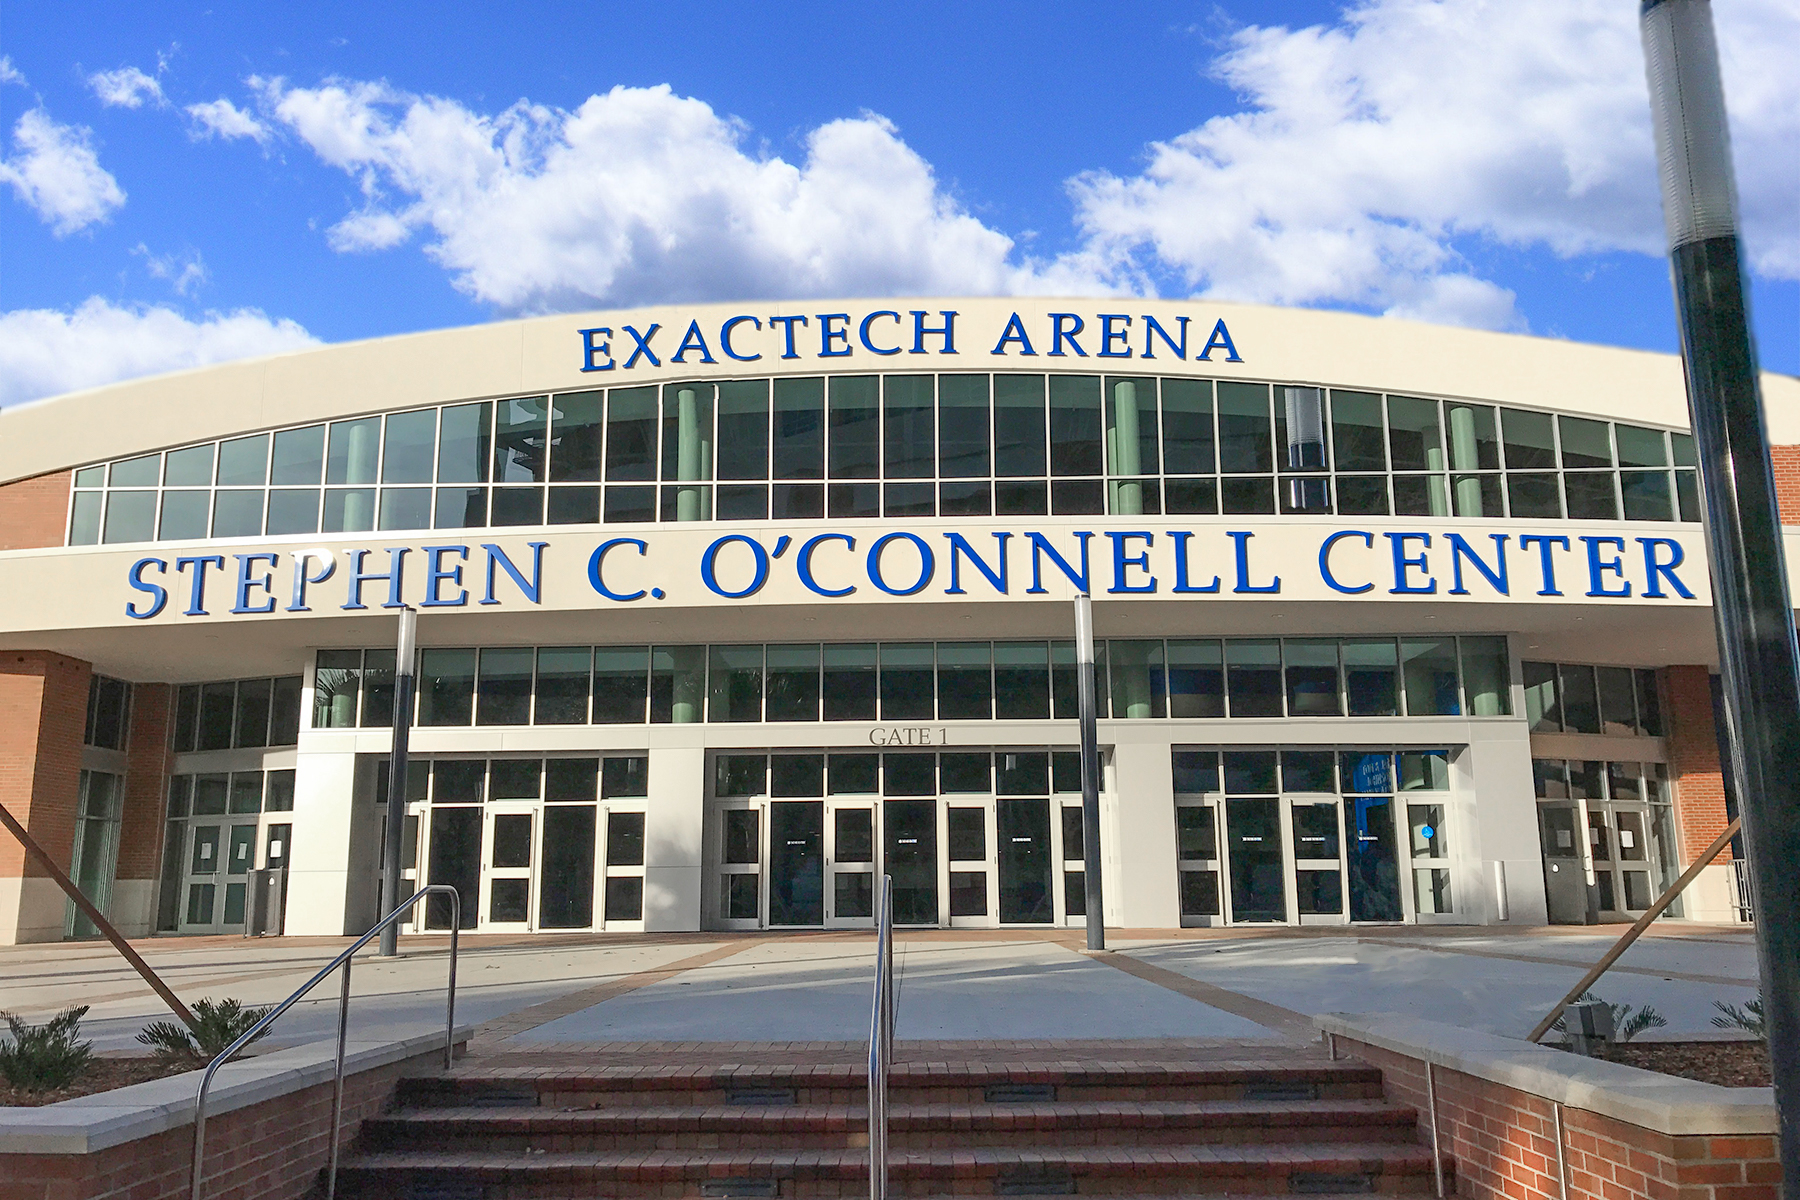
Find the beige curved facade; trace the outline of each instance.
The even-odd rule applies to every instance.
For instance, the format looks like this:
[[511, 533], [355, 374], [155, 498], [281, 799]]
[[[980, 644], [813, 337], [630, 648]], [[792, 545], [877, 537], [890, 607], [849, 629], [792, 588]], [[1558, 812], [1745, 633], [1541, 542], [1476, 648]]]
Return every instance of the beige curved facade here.
[[[1085, 584], [1105, 646], [1107, 920], [1124, 925], [1594, 919], [1628, 916], [1724, 824], [1725, 799], [1706, 688], [1715, 653], [1679, 359], [1663, 355], [1329, 313], [1183, 301], [922, 299], [661, 308], [540, 318], [340, 345], [131, 382], [0, 411], [0, 682], [12, 729], [0, 745], [0, 797], [130, 932], [216, 932], [254, 920], [254, 870], [282, 868], [291, 933], [365, 928], [373, 914], [394, 606], [418, 607], [422, 671], [409, 877], [446, 878], [478, 893], [477, 927], [496, 930], [855, 926], [872, 871], [904, 873], [921, 924], [1078, 922], [1080, 868], [1060, 773], [1075, 730], [1060, 696], [1072, 595]], [[82, 935], [53, 886], [0, 847], [0, 939]], [[1800, 380], [1768, 374], [1763, 389], [1784, 482], [1800, 476]], [[1728, 867], [1689, 893], [1688, 917], [1732, 917]]]

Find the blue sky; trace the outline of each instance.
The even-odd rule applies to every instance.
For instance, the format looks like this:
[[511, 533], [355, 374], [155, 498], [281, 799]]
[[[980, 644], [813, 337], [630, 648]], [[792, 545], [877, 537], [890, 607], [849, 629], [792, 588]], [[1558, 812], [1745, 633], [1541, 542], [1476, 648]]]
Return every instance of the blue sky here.
[[[717, 5], [117, 4], [13, 6], [0, 38], [0, 403], [246, 353], [543, 312], [650, 302], [826, 294], [1134, 291], [1344, 308], [1669, 351], [1675, 339], [1632, 5], [1602, 0], [1367, 0], [1357, 4], [1227, 3], [784, 5], [732, 11]], [[1800, 369], [1800, 86], [1790, 78], [1800, 19], [1790, 0], [1743, 0], [1718, 7], [1761, 358], [1773, 370]]]

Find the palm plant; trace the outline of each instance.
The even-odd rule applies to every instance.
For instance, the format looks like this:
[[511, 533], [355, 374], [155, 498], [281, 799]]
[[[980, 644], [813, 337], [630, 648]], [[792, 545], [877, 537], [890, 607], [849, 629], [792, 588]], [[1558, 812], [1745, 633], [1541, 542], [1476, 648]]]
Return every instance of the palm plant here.
[[43, 1091], [65, 1087], [81, 1074], [91, 1059], [92, 1043], [79, 1040], [80, 1024], [89, 1006], [70, 1007], [42, 1025], [33, 1026], [11, 1013], [0, 1013], [9, 1028], [10, 1042], [0, 1042], [0, 1073], [12, 1086], [29, 1091]]
[[[234, 997], [220, 1000], [203, 999], [192, 1005], [197, 1026], [193, 1030], [166, 1020], [148, 1024], [135, 1040], [152, 1047], [159, 1056], [180, 1056], [210, 1059], [215, 1057], [248, 1031], [271, 1010], [266, 1007], [246, 1007]], [[253, 1041], [267, 1035], [266, 1030]]]
[[1767, 1035], [1762, 998], [1758, 995], [1744, 1003], [1742, 1007], [1716, 1000], [1713, 1005], [1722, 1015], [1711, 1018], [1712, 1025], [1721, 1028], [1735, 1028], [1748, 1032], [1761, 1039], [1766, 1039]]
[[[1576, 998], [1577, 1003], [1605, 1003], [1613, 1014], [1615, 1042], [1627, 1042], [1647, 1029], [1666, 1027], [1668, 1022], [1652, 1005], [1646, 1004], [1640, 1007], [1628, 1004], [1607, 1002], [1591, 991], [1585, 991]], [[1564, 1018], [1559, 1016], [1551, 1028], [1557, 1032], [1565, 1032]], [[1715, 1024], [1721, 1023], [1715, 1017]]]

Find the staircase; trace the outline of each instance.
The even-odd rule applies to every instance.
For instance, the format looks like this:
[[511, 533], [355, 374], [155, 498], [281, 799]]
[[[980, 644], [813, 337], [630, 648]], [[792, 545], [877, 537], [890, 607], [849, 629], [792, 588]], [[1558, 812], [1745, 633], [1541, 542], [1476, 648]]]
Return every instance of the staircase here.
[[[1379, 1070], [1352, 1062], [1328, 1062], [1318, 1050], [1259, 1045], [1156, 1049], [1142, 1042], [1074, 1053], [1055, 1044], [988, 1044], [955, 1055], [938, 1042], [924, 1055], [902, 1043], [890, 1084], [890, 1192], [895, 1195], [1430, 1194], [1435, 1186], [1430, 1151], [1420, 1143], [1417, 1111], [1384, 1100]], [[450, 1073], [402, 1081], [396, 1110], [368, 1121], [339, 1169], [338, 1195], [403, 1200], [509, 1200], [516, 1197], [775, 1197], [802, 1199], [868, 1195], [866, 1073], [851, 1063], [789, 1053], [786, 1063], [732, 1049], [707, 1060], [691, 1046], [680, 1056], [513, 1055], [467, 1060]]]

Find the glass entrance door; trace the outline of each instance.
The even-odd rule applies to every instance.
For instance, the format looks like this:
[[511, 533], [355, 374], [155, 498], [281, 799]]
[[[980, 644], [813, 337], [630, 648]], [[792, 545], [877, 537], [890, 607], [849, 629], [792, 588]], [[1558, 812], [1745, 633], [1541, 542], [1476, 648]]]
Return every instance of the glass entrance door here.
[[774, 801], [769, 804], [769, 926], [823, 926], [825, 917], [824, 805], [822, 801]]
[[1347, 798], [1347, 827], [1350, 919], [1359, 922], [1399, 922], [1405, 919], [1401, 890], [1393, 798], [1388, 796], [1358, 796]]
[[891, 799], [883, 802], [883, 821], [885, 836], [885, 867], [893, 882], [894, 922], [901, 925], [935, 925], [940, 923], [937, 818], [938, 802], [934, 799]]
[[1293, 879], [1297, 920], [1303, 924], [1339, 924], [1345, 919], [1341, 859], [1341, 808], [1338, 798], [1310, 797], [1287, 797], [1293, 860]]
[[826, 923], [838, 927], [870, 928], [874, 914], [875, 809], [873, 803], [833, 801], [826, 805], [826, 822], [831, 838], [826, 864], [831, 904]]
[[997, 864], [999, 891], [999, 919], [1002, 924], [1051, 923], [1054, 919], [1052, 888], [1053, 859], [1049, 799], [1028, 798], [996, 800]]
[[532, 928], [532, 895], [535, 881], [541, 806], [534, 804], [494, 803], [487, 806], [483, 847], [483, 902], [479, 928], [489, 931], [526, 931]]
[[1235, 922], [1285, 922], [1287, 918], [1279, 800], [1272, 798], [1230, 799], [1226, 804], [1228, 866], [1230, 875], [1231, 920]]
[[259, 823], [253, 818], [248, 821], [198, 821], [190, 824], [186, 879], [185, 904], [181, 931], [185, 933], [224, 932], [241, 928], [245, 922], [248, 874], [254, 865]]

